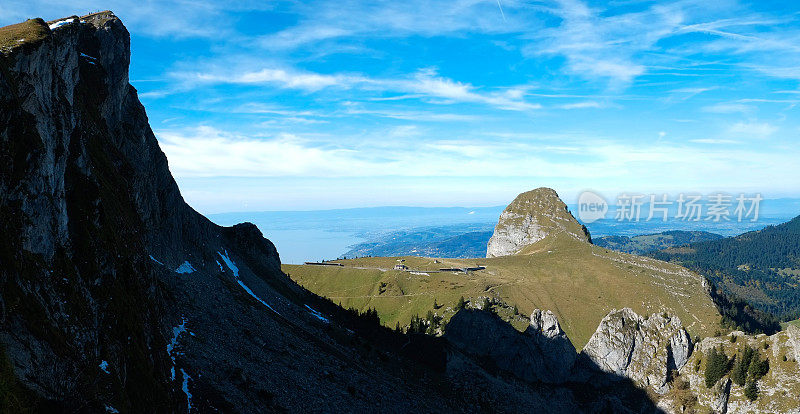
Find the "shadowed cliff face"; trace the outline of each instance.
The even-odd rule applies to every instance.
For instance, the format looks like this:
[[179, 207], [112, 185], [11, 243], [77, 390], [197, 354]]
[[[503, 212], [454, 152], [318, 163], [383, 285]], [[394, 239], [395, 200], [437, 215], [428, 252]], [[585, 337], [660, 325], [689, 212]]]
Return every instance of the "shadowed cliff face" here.
[[[18, 405], [56, 404], [65, 409], [101, 409], [108, 405], [121, 410], [146, 411], [174, 411], [188, 402], [172, 372], [176, 368], [168, 349], [173, 330], [186, 316], [174, 286], [177, 268], [186, 261], [198, 271], [209, 269], [229, 276], [233, 282], [258, 276], [258, 282], [272, 278], [288, 294], [297, 289], [286, 283], [275, 247], [251, 224], [225, 229], [216, 226], [185, 204], [127, 75], [131, 49], [127, 30], [110, 11], [86, 16], [52, 30], [42, 20], [27, 21], [45, 36], [24, 42], [0, 53], [0, 224], [3, 236], [0, 242], [0, 341], [22, 386], [32, 391]], [[243, 262], [236, 275], [216, 262], [221, 261], [220, 251], [229, 259]]]
[[[134, 89], [128, 83], [129, 35], [117, 18], [98, 15], [82, 24], [67, 25], [34, 42], [24, 44], [0, 56], [0, 212], [2, 227], [0, 279], [2, 286], [2, 331], [0, 337], [19, 379], [41, 399], [57, 401], [67, 409], [101, 408], [101, 400], [114, 399], [116, 405], [133, 409], [157, 406], [166, 411], [179, 405], [167, 382], [170, 361], [165, 351], [165, 298], [147, 251], [158, 239], [149, 219], [169, 203], [176, 204], [177, 187], [166, 172], [166, 160], [157, 147]], [[102, 361], [114, 362], [121, 375], [98, 378], [96, 374]], [[148, 195], [155, 187], [164, 187], [160, 201]]]

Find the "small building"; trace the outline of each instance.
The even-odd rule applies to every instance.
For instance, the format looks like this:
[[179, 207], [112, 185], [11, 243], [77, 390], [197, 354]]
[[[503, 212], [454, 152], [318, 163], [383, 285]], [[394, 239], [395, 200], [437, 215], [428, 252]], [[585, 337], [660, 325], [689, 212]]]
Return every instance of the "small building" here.
[[398, 263], [394, 266], [394, 270], [399, 270], [404, 271], [410, 269], [406, 265]]

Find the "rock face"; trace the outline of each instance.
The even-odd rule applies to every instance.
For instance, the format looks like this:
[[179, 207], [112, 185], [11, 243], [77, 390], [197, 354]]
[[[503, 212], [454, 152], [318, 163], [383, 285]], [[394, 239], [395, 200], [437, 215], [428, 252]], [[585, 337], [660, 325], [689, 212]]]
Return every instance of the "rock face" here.
[[534, 244], [548, 236], [558, 234], [588, 242], [591, 240], [587, 230], [574, 218], [556, 192], [549, 188], [539, 188], [520, 194], [501, 214], [493, 234], [488, 242], [486, 257], [496, 257], [517, 254], [527, 246]]
[[462, 310], [452, 317], [446, 328], [445, 339], [463, 351], [476, 357], [480, 360], [490, 360], [497, 367], [527, 381], [551, 383], [563, 383], [568, 381], [577, 355], [574, 347], [561, 329], [555, 316], [550, 311], [544, 312], [537, 309], [532, 313], [530, 325], [525, 332], [520, 332], [491, 312], [476, 310]]
[[583, 355], [588, 358], [602, 371], [629, 378], [642, 387], [650, 387], [658, 393], [665, 393], [668, 389], [668, 370], [673, 369], [679, 370], [685, 365], [692, 351], [690, 338], [678, 318], [654, 314], [647, 318], [643, 318], [630, 309], [625, 309], [611, 311], [601, 322], [598, 328], [582, 351]]
[[719, 381], [714, 387], [714, 392], [715, 396], [714, 403], [712, 408], [715, 413], [722, 414], [726, 414], [728, 411], [728, 403], [730, 396], [732, 382], [730, 378], [726, 377]]

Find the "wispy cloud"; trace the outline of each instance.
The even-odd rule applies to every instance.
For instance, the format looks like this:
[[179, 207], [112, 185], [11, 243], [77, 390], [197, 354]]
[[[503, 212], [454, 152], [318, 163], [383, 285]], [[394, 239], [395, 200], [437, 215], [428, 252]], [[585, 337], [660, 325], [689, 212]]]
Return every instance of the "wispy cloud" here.
[[779, 128], [766, 122], [737, 122], [730, 127], [729, 132], [734, 135], [750, 138], [764, 139], [769, 137], [779, 130]]
[[503, 110], [524, 111], [542, 108], [540, 104], [528, 102], [525, 98], [526, 87], [510, 87], [497, 90], [484, 91], [468, 83], [456, 81], [439, 75], [435, 69], [427, 68], [402, 78], [375, 78], [357, 74], [321, 74], [293, 69], [275, 68], [265, 68], [259, 70], [234, 73], [226, 73], [222, 70], [202, 72], [182, 71], [175, 72], [170, 75], [187, 86], [209, 84], [248, 84], [252, 85], [269, 84], [279, 88], [296, 89], [313, 92], [328, 88], [339, 89], [357, 89], [363, 92], [370, 92], [384, 94], [404, 94], [401, 98], [414, 98], [423, 97], [434, 103], [475, 103], [487, 105]]
[[752, 106], [739, 103], [718, 103], [712, 105], [701, 107], [702, 111], [710, 113], [722, 114], [741, 113], [749, 113], [754, 112], [756, 108]]

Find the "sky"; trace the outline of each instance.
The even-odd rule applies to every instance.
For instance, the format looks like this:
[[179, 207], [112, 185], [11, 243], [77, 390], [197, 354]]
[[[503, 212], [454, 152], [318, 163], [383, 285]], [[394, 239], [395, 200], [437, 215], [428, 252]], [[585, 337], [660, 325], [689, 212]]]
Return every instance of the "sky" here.
[[4, 0], [0, 5], [0, 26], [33, 17], [52, 19], [111, 8], [132, 33], [131, 81], [146, 108], [153, 129], [186, 200], [203, 214], [233, 211], [301, 210], [396, 205], [423, 206], [490, 206], [507, 204], [517, 193], [541, 186], [554, 187], [569, 204], [586, 188], [602, 193], [758, 192], [767, 197], [800, 197], [800, 107], [800, 3], [781, 1], [694, 0], [674, 1], [514, 1], [510, 0], [388, 1], [276, 1], [140, 0], [74, 1]]

